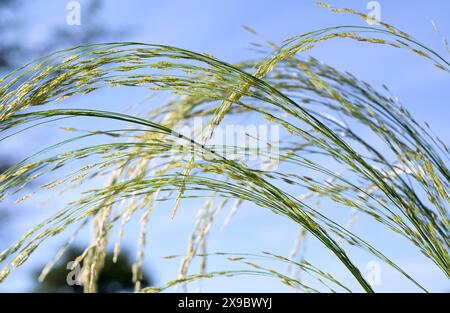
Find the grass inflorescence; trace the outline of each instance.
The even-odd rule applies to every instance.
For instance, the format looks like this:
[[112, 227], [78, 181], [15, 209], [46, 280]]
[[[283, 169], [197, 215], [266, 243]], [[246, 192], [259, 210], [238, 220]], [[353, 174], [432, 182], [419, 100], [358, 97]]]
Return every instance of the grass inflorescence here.
[[[52, 122], [83, 118], [113, 121], [117, 129], [86, 131], [65, 127], [65, 131], [76, 135], [32, 155], [0, 175], [0, 199], [14, 198], [18, 201], [27, 201], [37, 192], [56, 189], [68, 192], [95, 178], [106, 177], [103, 187], [87, 191], [60, 211], [32, 229], [13, 245], [0, 254], [0, 281], [6, 279], [12, 268], [21, 266], [41, 243], [75, 225], [83, 228], [90, 220], [94, 230], [91, 243], [76, 261], [82, 265], [82, 282], [86, 291], [93, 292], [103, 264], [112, 228], [119, 227], [119, 238], [114, 247], [115, 259], [120, 252], [125, 227], [135, 213], [141, 215], [137, 257], [133, 269], [136, 291], [160, 291], [198, 279], [218, 276], [255, 275], [274, 277], [293, 288], [309, 292], [319, 291], [296, 278], [254, 262], [262, 258], [282, 263], [314, 277], [330, 291], [352, 291], [349, 287], [305, 259], [299, 261], [266, 252], [261, 255], [243, 254], [214, 254], [243, 264], [247, 269], [206, 272], [206, 239], [216, 216], [228, 206], [233, 213], [248, 202], [287, 217], [301, 228], [300, 237], [313, 236], [332, 252], [365, 291], [372, 292], [372, 288], [347, 252], [348, 244], [363, 250], [391, 266], [418, 287], [425, 290], [415, 279], [381, 251], [344, 225], [334, 220], [309, 200], [320, 201], [326, 199], [339, 209], [347, 207], [385, 226], [386, 231], [402, 236], [439, 267], [445, 276], [450, 277], [449, 234], [450, 172], [447, 165], [450, 158], [449, 147], [432, 134], [428, 126], [417, 122], [402, 105], [385, 91], [378, 91], [367, 83], [312, 58], [302, 58], [300, 54], [334, 37], [390, 46], [411, 52], [448, 73], [450, 65], [446, 59], [407, 34], [383, 22], [379, 27], [359, 26], [330, 27], [290, 38], [280, 46], [267, 42], [273, 52], [266, 58], [230, 64], [208, 55], [169, 46], [137, 43], [110, 43], [76, 47], [48, 55], [22, 67], [0, 79], [0, 128], [3, 140]], [[154, 208], [164, 202], [174, 203], [173, 217], [182, 205], [182, 198], [205, 198], [185, 255], [181, 257], [180, 276], [161, 287], [140, 286], [146, 243], [146, 229]], [[238, 158], [229, 158], [208, 144], [216, 129], [226, 118], [237, 116], [259, 117], [280, 126], [286, 134], [277, 150], [278, 155], [266, 155], [264, 167]], [[157, 93], [172, 93], [175, 97], [144, 115], [139, 115], [58, 105], [59, 101], [111, 87], [129, 87], [146, 88]], [[206, 128], [188, 136], [175, 130], [197, 116], [209, 119]], [[367, 129], [383, 143], [382, 149], [357, 134], [356, 127]], [[200, 273], [189, 275], [189, 265], [196, 256], [202, 258]], [[98, 137], [102, 143], [79, 147], [78, 142]], [[51, 173], [57, 173], [58, 178], [35, 186]], [[31, 193], [22, 196], [21, 191], [33, 182]], [[366, 16], [348, 9], [331, 9], [335, 11]], [[339, 164], [339, 171], [330, 169], [329, 164]], [[50, 269], [54, 260], [45, 268], [41, 280]], [[84, 162], [81, 168], [73, 169], [78, 160]], [[232, 147], [238, 154], [248, 152]], [[290, 256], [298, 254], [295, 247]]]

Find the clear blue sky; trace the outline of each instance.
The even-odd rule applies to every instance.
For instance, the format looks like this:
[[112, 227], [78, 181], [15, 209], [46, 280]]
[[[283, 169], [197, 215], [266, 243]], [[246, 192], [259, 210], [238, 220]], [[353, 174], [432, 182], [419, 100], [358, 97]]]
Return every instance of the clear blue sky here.
[[[125, 32], [114, 40], [166, 44], [208, 53], [229, 62], [255, 57], [248, 43], [256, 39], [240, 26], [247, 25], [258, 31], [262, 36], [275, 42], [280, 42], [288, 37], [327, 26], [342, 25], [360, 25], [364, 22], [353, 16], [331, 13], [308, 0], [276, 1], [246, 0], [208, 1], [178, 1], [110, 0], [105, 2], [99, 18], [102, 24], [113, 30]], [[450, 115], [450, 76], [436, 69], [429, 63], [406, 52], [384, 47], [377, 47], [345, 41], [332, 41], [313, 49], [309, 54], [341, 70], [346, 70], [377, 87], [386, 84], [419, 121], [427, 121], [444, 142], [450, 143], [450, 128], [448, 120]], [[231, 225], [225, 231], [220, 231], [220, 224], [211, 231], [210, 251], [251, 252], [271, 251], [288, 256], [298, 228], [286, 219], [254, 207], [249, 207], [240, 211]], [[419, 39], [444, 54], [441, 39], [432, 28], [430, 20], [435, 20], [443, 34], [450, 35], [450, 2], [446, 0], [414, 1], [401, 0], [380, 0], [382, 20], [394, 25]], [[195, 214], [192, 206], [181, 211], [174, 221], [170, 221], [168, 211], [157, 210], [150, 224], [149, 233], [149, 249], [147, 263], [149, 270], [160, 283], [175, 276], [178, 269], [178, 262], [160, 259], [165, 255], [184, 253], [186, 249], [187, 239]], [[419, 281], [432, 291], [450, 291], [450, 282], [431, 263], [413, 250], [406, 247], [402, 240], [385, 236], [380, 228], [371, 228], [365, 231], [369, 237], [390, 241], [390, 248], [384, 251], [402, 266], [415, 274]], [[48, 30], [54, 27], [70, 27], [65, 24], [66, 13], [65, 1], [38, 1], [29, 2], [18, 14], [27, 21], [23, 36], [30, 46], [48, 35]], [[235, 278], [231, 279], [219, 279], [203, 283], [206, 291], [287, 291], [285, 287], [272, 280], [257, 278]], [[4, 284], [0, 284], [0, 291], [14, 291], [27, 290], [31, 283], [28, 278], [29, 270], [42, 262], [57, 245], [56, 240], [35, 254], [26, 268], [14, 273]], [[334, 272], [352, 286], [352, 280], [335, 265], [335, 259], [316, 244], [310, 243], [307, 254], [308, 258], [325, 269]], [[379, 291], [412, 291], [417, 290], [386, 266], [382, 264], [382, 284], [375, 288]], [[47, 214], [43, 208], [36, 209], [28, 207], [20, 209], [20, 221], [13, 222], [16, 230], [23, 232]], [[36, 142], [44, 143], [50, 139], [36, 136], [9, 143], [8, 149], [17, 156], [24, 157], [28, 151], [37, 148]], [[130, 104], [128, 95], [120, 94], [119, 98], [103, 92], [89, 99], [96, 101]], [[337, 6], [346, 6], [366, 13], [367, 0], [327, 1]], [[365, 255], [355, 253], [357, 263], [364, 273], [366, 263], [372, 259]], [[355, 224], [355, 230], [364, 230], [366, 220], [362, 219]], [[127, 238], [129, 247], [133, 252], [136, 244], [134, 238]], [[138, 93], [130, 97], [137, 101], [146, 95]], [[210, 267], [220, 268], [223, 263], [217, 262]], [[86, 2], [80, 1], [83, 8]]]

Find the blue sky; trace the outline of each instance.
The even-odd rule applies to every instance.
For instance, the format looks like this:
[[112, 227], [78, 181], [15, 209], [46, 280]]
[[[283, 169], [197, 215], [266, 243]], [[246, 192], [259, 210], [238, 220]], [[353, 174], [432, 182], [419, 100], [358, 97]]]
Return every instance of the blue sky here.
[[[168, 1], [110, 0], [105, 3], [99, 18], [103, 26], [123, 33], [116, 36], [115, 41], [134, 41], [172, 45], [200, 52], [206, 52], [228, 62], [233, 62], [254, 57], [250, 44], [257, 39], [243, 29], [241, 25], [247, 25], [258, 31], [262, 36], [275, 42], [280, 42], [288, 37], [327, 26], [342, 25], [360, 25], [364, 22], [353, 16], [332, 13], [315, 5], [313, 1], [258, 1], [254, 0], [240, 1]], [[307, 53], [341, 70], [346, 70], [377, 87], [386, 84], [419, 121], [427, 121], [444, 142], [450, 142], [449, 122], [450, 76], [434, 67], [427, 61], [405, 52], [385, 47], [376, 47], [365, 44], [333, 40], [315, 48]], [[219, 224], [212, 229], [210, 250], [236, 252], [251, 251], [256, 253], [267, 250], [286, 255], [290, 252], [298, 228], [285, 218], [271, 214], [262, 209], [250, 206], [240, 211], [230, 226], [221, 232]], [[166, 210], [156, 210], [149, 227], [149, 249], [147, 263], [148, 269], [160, 283], [175, 276], [178, 268], [177, 261], [162, 260], [161, 256], [182, 253], [186, 250], [187, 240], [195, 215], [196, 203], [188, 204], [172, 222]], [[380, 0], [382, 19], [419, 39], [438, 51], [445, 54], [441, 39], [431, 26], [431, 20], [435, 20], [443, 34], [450, 35], [450, 2], [446, 0], [416, 1], [399, 0], [395, 1]], [[419, 281], [432, 291], [448, 291], [450, 287], [449, 280], [430, 263], [400, 239], [386, 236], [380, 228], [374, 227], [368, 230], [368, 236], [390, 241], [389, 256], [416, 275]], [[66, 1], [38, 1], [28, 2], [19, 15], [26, 20], [23, 36], [30, 46], [48, 36], [49, 30], [55, 27], [66, 27]], [[281, 285], [271, 279], [247, 278], [218, 279], [202, 283], [206, 291], [288, 291]], [[32, 282], [28, 279], [30, 269], [42, 263], [59, 242], [54, 240], [31, 258], [29, 266], [12, 274], [4, 284], [0, 284], [0, 291], [14, 291], [27, 290]], [[323, 268], [334, 272], [350, 285], [355, 284], [336, 263], [335, 259], [311, 240], [308, 244], [307, 256]], [[25, 157], [26, 153], [57, 137], [43, 138], [40, 132], [2, 147], [2, 155], [13, 152], [16, 157]], [[417, 290], [386, 266], [382, 264], [382, 284], [375, 288], [379, 291], [412, 291]], [[130, 101], [138, 101], [146, 96], [142, 91], [134, 94], [101, 92], [89, 99], [99, 102], [129, 105]], [[21, 219], [13, 224], [18, 233], [26, 230], [47, 214], [44, 208], [23, 208], [19, 208]], [[338, 6], [346, 6], [366, 13], [366, 0], [327, 1]], [[371, 260], [368, 256], [355, 252], [356, 262], [364, 272], [366, 264]], [[136, 239], [131, 236], [126, 239], [130, 251], [134, 251]], [[355, 225], [355, 229], [363, 230], [367, 221], [362, 217]], [[219, 268], [226, 263], [219, 261], [210, 264], [211, 268]], [[72, 31], [84, 31], [82, 25]], [[83, 10], [86, 1], [80, 1]]]

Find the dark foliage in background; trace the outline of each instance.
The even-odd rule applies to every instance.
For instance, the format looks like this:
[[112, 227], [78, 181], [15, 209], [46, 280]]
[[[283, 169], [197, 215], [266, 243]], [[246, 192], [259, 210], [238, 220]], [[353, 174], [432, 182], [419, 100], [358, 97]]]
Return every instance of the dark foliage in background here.
[[[105, 264], [100, 275], [98, 283], [98, 292], [132, 292], [134, 285], [132, 281], [132, 263], [127, 253], [124, 250], [119, 256], [115, 264], [113, 261], [113, 257], [112, 253], [108, 253], [105, 259]], [[41, 284], [37, 284], [34, 292], [74, 292], [79, 293], [83, 292], [83, 287], [75, 284], [71, 286], [67, 283], [67, 277], [73, 275], [67, 265], [70, 262], [74, 260], [83, 253], [83, 249], [78, 247], [74, 247], [68, 250], [64, 256], [46, 277], [46, 278]], [[151, 278], [145, 273], [143, 273], [143, 283], [146, 285], [152, 285]], [[39, 276], [41, 268], [35, 276]]]

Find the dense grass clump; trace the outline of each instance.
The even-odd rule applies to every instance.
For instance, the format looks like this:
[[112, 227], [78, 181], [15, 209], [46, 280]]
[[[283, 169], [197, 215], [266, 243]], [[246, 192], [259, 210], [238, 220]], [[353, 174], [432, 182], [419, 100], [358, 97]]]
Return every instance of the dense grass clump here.
[[[385, 230], [409, 240], [446, 275], [450, 277], [449, 234], [450, 173], [448, 167], [450, 152], [448, 146], [433, 135], [427, 126], [416, 121], [403, 106], [385, 91], [379, 91], [348, 73], [339, 71], [312, 58], [303, 58], [300, 54], [331, 38], [341, 38], [404, 49], [426, 59], [441, 70], [450, 72], [450, 64], [446, 59], [407, 34], [385, 23], [377, 27], [361, 26], [330, 27], [291, 38], [279, 46], [269, 42], [270, 56], [231, 65], [208, 55], [169, 46], [137, 43], [110, 43], [77, 47], [54, 53], [23, 66], [0, 80], [0, 120], [1, 140], [46, 124], [76, 118], [95, 118], [98, 129], [85, 132], [71, 128], [64, 129], [78, 134], [32, 155], [0, 175], [0, 200], [15, 197], [21, 202], [42, 191], [49, 190], [73, 191], [92, 179], [106, 180], [103, 187], [85, 192], [66, 207], [28, 232], [15, 244], [0, 254], [0, 281], [5, 280], [12, 268], [21, 266], [41, 243], [75, 225], [77, 230], [90, 224], [94, 229], [92, 242], [76, 260], [82, 267], [82, 281], [85, 291], [93, 292], [105, 259], [107, 245], [112, 229], [117, 226], [120, 240], [115, 244], [114, 259], [118, 257], [125, 226], [134, 214], [141, 214], [141, 227], [136, 261], [133, 267], [135, 291], [159, 291], [200, 278], [254, 274], [278, 278], [285, 284], [304, 291], [321, 291], [306, 284], [297, 277], [260, 265], [257, 261], [267, 259], [285, 264], [315, 278], [331, 291], [352, 291], [330, 274], [314, 266], [314, 262], [265, 252], [259, 255], [218, 253], [211, 255], [205, 252], [207, 234], [218, 213], [228, 206], [232, 213], [249, 202], [287, 217], [301, 228], [299, 239], [312, 235], [331, 251], [366, 292], [373, 292], [372, 288], [348, 254], [349, 245], [361, 249], [393, 267], [414, 284], [425, 290], [413, 277], [377, 248], [325, 213], [316, 203], [324, 199], [341, 209], [347, 207], [385, 226]], [[181, 257], [180, 277], [161, 287], [142, 286], [140, 282], [146, 241], [146, 227], [155, 207], [164, 202], [173, 203], [173, 217], [182, 206], [182, 198], [206, 198], [189, 242], [188, 253]], [[262, 153], [239, 147], [213, 147], [211, 137], [227, 117], [249, 116], [279, 125], [283, 136], [276, 149], [265, 152], [263, 164], [244, 159], [246, 153]], [[146, 88], [158, 93], [171, 93], [176, 96], [145, 114], [135, 114], [71, 107], [59, 101], [105, 88], [120, 86]], [[220, 257], [243, 264], [244, 269], [206, 272], [204, 266], [199, 273], [189, 274], [188, 268], [193, 258]], [[208, 118], [206, 129], [195, 130], [189, 135], [176, 131], [196, 117]], [[377, 137], [382, 146], [375, 146], [354, 129], [364, 129]], [[117, 126], [112, 129], [103, 129], [98, 126], [107, 120]], [[33, 193], [22, 196], [21, 191], [32, 182]], [[367, 17], [350, 9], [331, 9], [336, 12], [345, 12]], [[232, 149], [238, 157], [228, 158], [227, 149]], [[92, 138], [98, 138], [95, 144], [80, 144]], [[53, 260], [43, 271], [41, 278], [52, 268]], [[59, 258], [70, 244], [70, 240], [58, 254]], [[336, 172], [329, 164], [336, 164]]]

